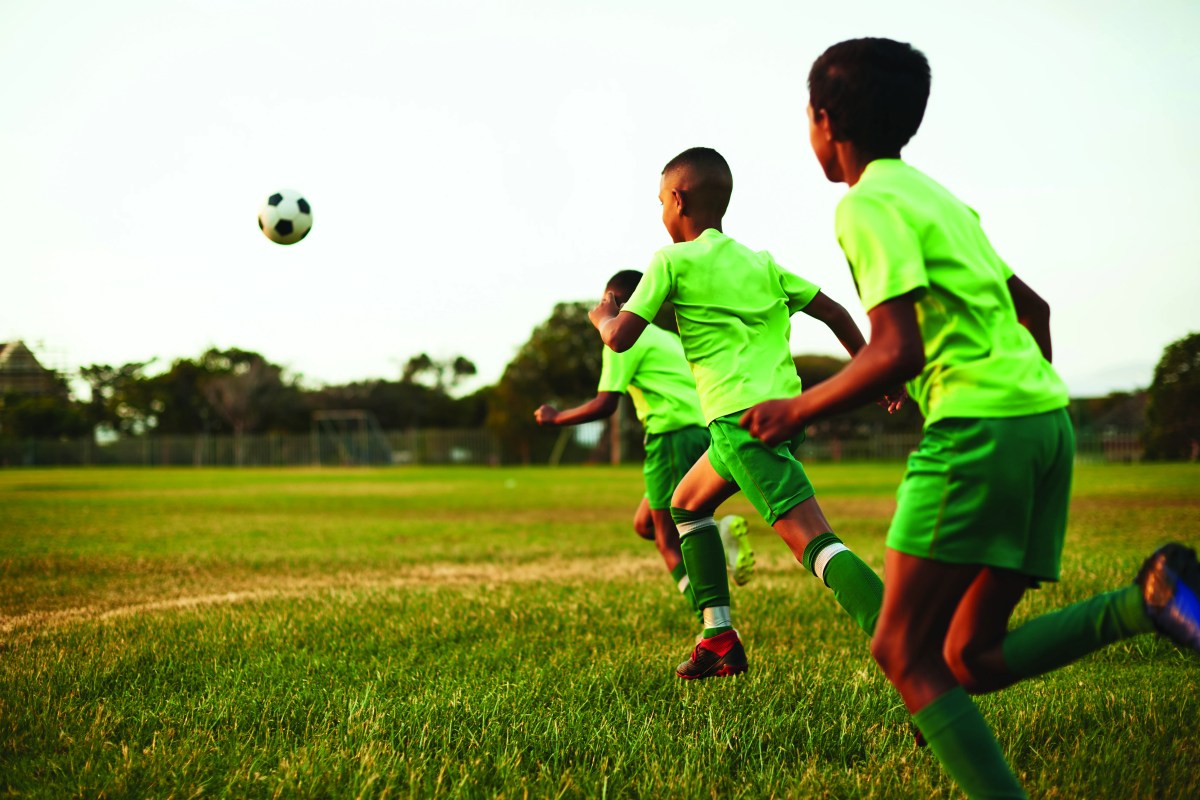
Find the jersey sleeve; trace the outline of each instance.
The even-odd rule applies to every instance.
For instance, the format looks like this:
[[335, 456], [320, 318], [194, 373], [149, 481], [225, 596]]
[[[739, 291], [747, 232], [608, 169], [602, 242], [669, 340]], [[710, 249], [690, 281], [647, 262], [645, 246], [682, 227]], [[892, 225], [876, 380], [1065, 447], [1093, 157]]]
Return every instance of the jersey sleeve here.
[[[786, 297], [789, 314], [797, 313], [807, 306], [821, 290], [818, 286], [795, 274], [788, 271], [777, 264], [771, 259], [777, 274], [782, 291]], [[763, 253], [769, 258], [769, 254]]]
[[848, 193], [838, 205], [836, 220], [836, 229], [839, 242], [846, 256], [863, 306], [868, 311], [883, 302], [916, 291], [922, 294], [929, 288], [923, 252], [918, 234], [893, 204], [879, 198]]
[[648, 322], [652, 322], [663, 304], [672, 295], [674, 279], [668, 259], [660, 250], [653, 258], [628, 301], [624, 305], [622, 309], [635, 314]]
[[623, 393], [628, 390], [645, 350], [636, 346], [622, 353], [618, 353], [607, 347], [603, 347], [601, 371], [597, 389], [598, 392], [618, 392]]

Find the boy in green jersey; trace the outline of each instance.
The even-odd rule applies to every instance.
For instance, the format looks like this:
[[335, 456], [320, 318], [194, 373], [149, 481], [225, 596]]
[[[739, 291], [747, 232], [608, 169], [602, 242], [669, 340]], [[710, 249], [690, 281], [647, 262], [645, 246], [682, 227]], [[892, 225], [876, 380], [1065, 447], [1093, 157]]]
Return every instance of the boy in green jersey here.
[[1009, 631], [1010, 616], [1027, 589], [1059, 577], [1074, 455], [1074, 435], [1066, 412], [1067, 390], [1050, 364], [1049, 306], [999, 258], [980, 228], [977, 214], [945, 189], [898, 158], [923, 117], [930, 84], [929, 63], [912, 46], [884, 39], [860, 39], [833, 45], [814, 63], [809, 78], [810, 144], [828, 179], [851, 186], [838, 205], [835, 228], [871, 323], [871, 340], [842, 372], [798, 397], [761, 404], [744, 415], [741, 424], [766, 442], [785, 440], [815, 420], [869, 401], [882, 389], [904, 379], [925, 416], [924, 439], [910, 458], [887, 539], [883, 605], [871, 649], [936, 756], [969, 797], [1025, 797], [993, 735], [968, 694], [990, 692], [1066, 664], [1109, 643], [1157, 629], [1184, 646], [1200, 651], [1200, 572], [1193, 549], [1167, 544], [1146, 560], [1133, 585], [1048, 613]]
[[690, 364], [711, 438], [707, 457], [698, 460], [672, 494], [671, 513], [680, 534], [683, 560], [704, 619], [702, 639], [676, 673], [686, 679], [736, 674], [748, 668], [744, 649], [732, 624], [721, 543], [713, 515], [721, 503], [740, 489], [804, 564], [833, 589], [836, 598], [868, 634], [873, 630], [883, 592], [878, 576], [834, 535], [814, 497], [814, 491], [788, 442], [769, 448], [737, 426], [742, 412], [762, 400], [792, 395], [802, 389], [790, 352], [790, 316], [800, 311], [825, 323], [852, 355], [865, 341], [848, 313], [811, 283], [781, 268], [767, 252], [754, 252], [722, 233], [722, 221], [733, 187], [729, 166], [715, 149], [694, 148], [674, 157], [662, 171], [659, 193], [665, 226], [675, 244], [659, 250], [624, 308], [610, 292], [589, 314], [607, 346], [619, 353], [635, 346], [664, 302], [673, 302], [683, 349]]
[[[694, 383], [677, 336], [653, 324], [634, 348], [619, 354], [605, 347], [596, 397], [574, 408], [562, 410], [544, 404], [535, 411], [535, 420], [542, 426], [576, 425], [609, 417], [617, 410], [620, 396], [628, 392], [646, 432], [644, 471], [646, 494], [635, 515], [635, 532], [654, 541], [675, 584], [701, 622], [702, 616], [683, 563], [677, 530], [669, 512], [671, 495], [686, 472], [707, 450], [709, 442]], [[721, 520], [720, 526], [730, 568], [739, 586], [749, 581], [753, 573], [754, 556], [748, 540], [746, 520], [731, 514]], [[643, 275], [636, 270], [622, 270], [611, 278], [604, 289], [623, 304], [632, 294]]]

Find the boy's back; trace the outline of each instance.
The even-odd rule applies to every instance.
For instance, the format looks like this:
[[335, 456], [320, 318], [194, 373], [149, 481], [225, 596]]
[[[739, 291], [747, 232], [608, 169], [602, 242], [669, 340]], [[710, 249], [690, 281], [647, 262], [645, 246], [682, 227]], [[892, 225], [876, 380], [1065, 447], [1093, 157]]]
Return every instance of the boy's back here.
[[694, 382], [687, 369], [680, 340], [673, 334], [651, 323], [633, 347], [622, 353], [616, 353], [609, 348], [603, 348], [601, 376], [598, 387], [599, 392], [628, 392], [647, 434], [659, 434], [687, 427], [704, 425]]
[[659, 250], [624, 309], [650, 321], [666, 299], [673, 302], [682, 344], [691, 368], [707, 421], [744, 409], [762, 400], [796, 394], [801, 388], [790, 352], [790, 316], [807, 305], [817, 294], [820, 288], [780, 268], [767, 252], [755, 252], [711, 227], [693, 240], [674, 244]]
[[1020, 324], [1006, 281], [1014, 275], [993, 249], [972, 210], [932, 179], [897, 158], [874, 160], [837, 206], [837, 235], [849, 262], [865, 309], [914, 290], [921, 295], [915, 307], [927, 355], [924, 370], [908, 384], [929, 424], [946, 417], [1008, 417], [1041, 413], [1067, 405], [1067, 388], [1041, 352], [1030, 332]]

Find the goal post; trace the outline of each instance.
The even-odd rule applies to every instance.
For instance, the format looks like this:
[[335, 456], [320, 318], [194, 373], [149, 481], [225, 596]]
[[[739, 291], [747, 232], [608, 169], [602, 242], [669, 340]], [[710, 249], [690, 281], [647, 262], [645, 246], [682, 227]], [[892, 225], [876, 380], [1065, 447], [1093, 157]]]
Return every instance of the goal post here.
[[393, 460], [391, 446], [376, 417], [371, 411], [360, 409], [347, 410], [315, 411], [312, 416], [313, 459], [316, 464], [364, 465], [391, 464]]

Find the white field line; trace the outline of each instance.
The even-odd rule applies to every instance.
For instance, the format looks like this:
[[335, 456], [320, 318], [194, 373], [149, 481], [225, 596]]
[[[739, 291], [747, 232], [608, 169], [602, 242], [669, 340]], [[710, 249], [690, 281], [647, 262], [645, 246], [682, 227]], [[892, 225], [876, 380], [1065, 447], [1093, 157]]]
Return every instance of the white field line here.
[[437, 564], [417, 566], [394, 575], [342, 573], [323, 577], [296, 578], [273, 576], [264, 579], [265, 586], [186, 596], [152, 599], [121, 605], [96, 604], [53, 610], [35, 611], [13, 616], [0, 616], [0, 637], [19, 632], [30, 633], [82, 621], [119, 619], [148, 613], [178, 611], [202, 607], [311, 596], [326, 592], [375, 591], [420, 586], [459, 585], [488, 585], [535, 582], [568, 582], [578, 580], [606, 580], [653, 573], [653, 562], [645, 559], [613, 558], [609, 559], [555, 559], [514, 565], [492, 564]]

